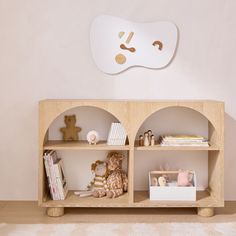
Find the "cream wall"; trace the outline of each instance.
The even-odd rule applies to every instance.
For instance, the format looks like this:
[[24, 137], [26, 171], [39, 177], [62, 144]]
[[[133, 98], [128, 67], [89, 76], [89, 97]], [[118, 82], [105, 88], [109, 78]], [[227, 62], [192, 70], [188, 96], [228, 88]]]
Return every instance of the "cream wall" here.
[[[236, 200], [236, 154], [235, 150], [236, 116], [236, 97], [235, 93], [236, 85], [235, 79], [236, 71], [236, 0], [181, 0], [177, 1], [165, 0], [134, 1], [92, 0], [20, 0], [0, 0], [0, 77], [1, 81], [0, 92], [1, 96], [0, 103], [1, 130], [0, 141], [0, 199], [8, 200], [19, 199], [28, 200], [37, 198], [37, 165], [38, 111], [37, 104], [39, 100], [47, 98], [70, 98], [159, 99], [214, 99], [226, 101], [225, 134], [226, 141], [225, 146], [225, 194], [227, 200]], [[170, 20], [178, 26], [180, 35], [178, 50], [175, 59], [167, 68], [160, 70], [153, 70], [141, 68], [134, 68], [115, 76], [106, 75], [99, 71], [92, 60], [89, 45], [89, 27], [95, 16], [103, 13], [119, 16], [130, 20], [144, 22], [162, 20]]]

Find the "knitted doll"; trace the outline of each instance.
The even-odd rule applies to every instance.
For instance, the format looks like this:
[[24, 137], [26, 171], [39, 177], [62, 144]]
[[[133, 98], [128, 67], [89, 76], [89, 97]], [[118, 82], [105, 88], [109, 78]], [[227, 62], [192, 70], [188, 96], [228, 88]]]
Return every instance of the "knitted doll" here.
[[93, 191], [93, 196], [99, 198], [105, 196], [106, 194], [105, 186], [106, 182], [107, 174], [108, 174], [107, 167], [107, 163], [99, 160], [96, 161], [96, 162], [91, 165], [91, 170], [95, 173], [95, 177], [94, 177], [93, 181], [91, 181], [88, 187], [88, 189]]

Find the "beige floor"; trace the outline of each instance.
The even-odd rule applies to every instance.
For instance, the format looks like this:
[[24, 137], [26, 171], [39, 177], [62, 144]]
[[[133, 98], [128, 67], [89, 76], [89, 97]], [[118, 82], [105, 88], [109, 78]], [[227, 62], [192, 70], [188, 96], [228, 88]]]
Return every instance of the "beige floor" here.
[[0, 223], [20, 223], [24, 224], [39, 223], [109, 223], [107, 222], [116, 223], [133, 223], [172, 222], [201, 222], [205, 223], [229, 222], [236, 222], [236, 202], [226, 202], [225, 208], [220, 208], [216, 210], [216, 214], [214, 217], [206, 218], [200, 217], [196, 215], [196, 210], [188, 208], [184, 209], [120, 209], [111, 209], [113, 208], [106, 209], [82, 208], [78, 209], [72, 208], [67, 208], [63, 217], [54, 218], [46, 216], [45, 209], [37, 207], [37, 202], [22, 202], [0, 202]]

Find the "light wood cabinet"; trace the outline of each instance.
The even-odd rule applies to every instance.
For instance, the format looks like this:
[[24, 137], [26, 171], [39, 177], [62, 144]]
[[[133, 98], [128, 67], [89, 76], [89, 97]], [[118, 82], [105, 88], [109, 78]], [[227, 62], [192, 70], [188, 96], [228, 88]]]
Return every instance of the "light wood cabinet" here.
[[[118, 100], [44, 100], [39, 102], [39, 176], [38, 201], [40, 206], [47, 208], [48, 215], [53, 216], [59, 216], [64, 214], [64, 207], [161, 207], [194, 207], [198, 208], [198, 214], [204, 216], [210, 216], [214, 214], [214, 207], [224, 207], [224, 103], [217, 101], [196, 100], [192, 101], [166, 101], [158, 100], [152, 101], [146, 100], [140, 101], [132, 100], [128, 101]], [[43, 162], [43, 152], [48, 149], [57, 150], [88, 150], [92, 151], [103, 150], [122, 150], [127, 152], [128, 160], [128, 173], [129, 185], [128, 192], [120, 197], [113, 199], [104, 198], [98, 199], [91, 197], [83, 198], [79, 198], [70, 191], [66, 199], [62, 201], [51, 201], [47, 186]], [[206, 151], [208, 154], [208, 188], [204, 191], [197, 191], [197, 200], [193, 202], [177, 201], [149, 201], [148, 191], [134, 191], [134, 174], [135, 152], [140, 151], [151, 151], [155, 152], [162, 151]], [[165, 108], [170, 108], [172, 107], [182, 107], [189, 108], [203, 115], [208, 121], [208, 134], [210, 143], [210, 147], [165, 147], [158, 145], [146, 147], [139, 147], [137, 144], [136, 135], [143, 122], [151, 115]], [[82, 106], [86, 106], [99, 108], [108, 112], [114, 116], [122, 123], [126, 130], [128, 137], [129, 144], [122, 146], [108, 146], [105, 140], [95, 145], [89, 145], [86, 141], [70, 142], [48, 140], [48, 131], [51, 124], [59, 115], [68, 110]]]

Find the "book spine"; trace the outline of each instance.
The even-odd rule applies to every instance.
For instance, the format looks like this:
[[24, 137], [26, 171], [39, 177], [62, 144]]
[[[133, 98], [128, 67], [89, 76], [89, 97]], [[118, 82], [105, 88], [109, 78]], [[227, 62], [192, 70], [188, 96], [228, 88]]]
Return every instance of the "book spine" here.
[[54, 194], [53, 193], [52, 182], [51, 181], [49, 168], [47, 160], [46, 154], [44, 154], [44, 163], [47, 177], [48, 181], [49, 188], [50, 192], [51, 198], [54, 199]]
[[120, 139], [119, 141], [120, 131], [120, 123], [116, 123], [116, 130], [114, 140], [114, 144], [117, 145], [121, 145], [119, 143]]
[[52, 200], [60, 200], [59, 193], [57, 185], [55, 173], [53, 165], [54, 164], [53, 161], [53, 157], [54, 159], [57, 157], [53, 156], [55, 157], [52, 156], [56, 154], [55, 153], [54, 151], [50, 153], [49, 156], [48, 161], [50, 173], [52, 182], [52, 186], [54, 190], [55, 195], [55, 199]]
[[114, 123], [112, 123], [110, 129], [109, 133], [108, 138], [107, 144], [110, 145], [112, 145], [112, 138], [114, 131]]
[[64, 200], [64, 196], [62, 188], [62, 184], [60, 180], [59, 166], [58, 162], [57, 164], [53, 164], [54, 173], [55, 173], [57, 187], [59, 195], [59, 198], [60, 200]]
[[56, 190], [55, 186], [53, 182], [53, 178], [50, 166], [50, 154], [47, 154], [45, 158], [45, 160], [46, 160], [49, 172], [50, 185], [52, 193], [52, 199], [55, 200], [56, 200], [57, 196], [56, 198]]
[[117, 137], [118, 127], [118, 123], [114, 123], [114, 132], [113, 136], [112, 145], [117, 145]]
[[121, 127], [122, 131], [122, 141], [121, 145], [125, 145], [126, 137], [126, 132], [124, 127], [123, 126]]

